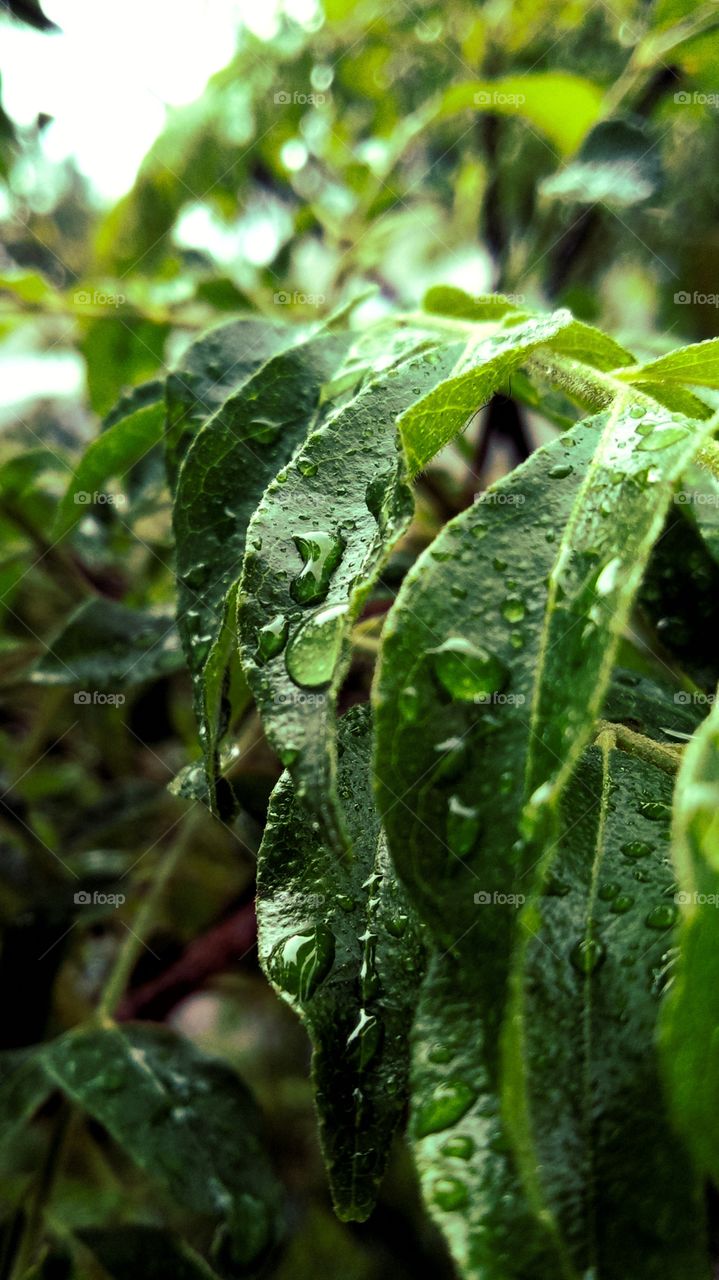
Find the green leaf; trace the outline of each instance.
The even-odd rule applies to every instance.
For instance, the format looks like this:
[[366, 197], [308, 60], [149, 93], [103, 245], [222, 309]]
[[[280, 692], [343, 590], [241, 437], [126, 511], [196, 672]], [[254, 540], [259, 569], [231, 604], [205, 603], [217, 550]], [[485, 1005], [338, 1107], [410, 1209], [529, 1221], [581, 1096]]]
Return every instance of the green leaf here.
[[624, 209], [643, 203], [656, 193], [663, 179], [656, 144], [645, 128], [623, 120], [607, 120], [599, 123], [585, 139], [575, 159], [565, 167], [543, 180], [539, 187], [542, 195], [575, 205], [604, 205], [611, 209]]
[[616, 401], [563, 532], [557, 558], [551, 573], [531, 711], [533, 749], [527, 764], [527, 785], [534, 817], [551, 813], [583, 750], [607, 688], [621, 632], [626, 625], [653, 546], [660, 532], [672, 497], [673, 486], [716, 425], [716, 418], [702, 424], [678, 418], [660, 407], [631, 403], [620, 396]]
[[[52, 535], [56, 540], [62, 537], [82, 518], [97, 492], [111, 476], [122, 477], [162, 439], [165, 411], [162, 396], [162, 384], [155, 382], [136, 389], [135, 397], [127, 397], [127, 414], [118, 417], [116, 410], [109, 425], [88, 447], [79, 463], [59, 507]], [[137, 403], [141, 398], [145, 403]]]
[[8, 1050], [0, 1053], [0, 1138], [4, 1148], [32, 1117], [53, 1091], [43, 1070], [42, 1050], [33, 1047], [28, 1049]]
[[479, 111], [514, 116], [526, 121], [550, 139], [561, 153], [568, 154], [575, 150], [599, 117], [604, 92], [589, 80], [566, 72], [530, 72], [492, 80], [477, 80], [452, 86], [443, 96], [439, 115], [446, 116], [468, 108]]
[[536, 317], [489, 335], [484, 331], [469, 334], [466, 344], [449, 376], [437, 386], [408, 407], [399, 419], [399, 426], [409, 465], [410, 474], [413, 478], [444, 445], [462, 430], [472, 416], [525, 360], [528, 353], [545, 343], [562, 329], [574, 323], [570, 311], [560, 310], [549, 315]]
[[183, 666], [183, 656], [171, 614], [137, 610], [107, 599], [93, 598], [81, 605], [70, 617], [60, 632], [47, 646], [48, 651], [34, 666], [31, 677], [35, 684], [85, 684], [84, 696], [76, 695], [76, 703], [91, 703], [97, 691], [125, 688], [172, 673]]
[[510, 910], [478, 914], [473, 895], [517, 892], [522, 873], [534, 861], [520, 840], [519, 824], [531, 738], [529, 719], [540, 649], [548, 579], [555, 557], [558, 532], [564, 528], [600, 433], [601, 421], [589, 420], [537, 452], [445, 527], [407, 575], [384, 629], [382, 654], [374, 688], [377, 727], [376, 770], [378, 800], [396, 868], [441, 947], [466, 956], [469, 966], [481, 964], [504, 980], [513, 915]]
[[192, 439], [179, 472], [173, 516], [177, 551], [178, 603], [177, 624], [195, 686], [195, 701], [208, 771], [208, 782], [213, 809], [222, 713], [222, 687], [228, 662], [235, 651], [234, 593], [227, 594], [238, 578], [243, 556], [248, 523], [270, 480], [289, 461], [296, 446], [305, 437], [318, 410], [321, 388], [338, 367], [350, 341], [348, 334], [323, 335], [273, 357], [229, 396]]
[[701, 1171], [715, 1181], [719, 1176], [719, 1148], [715, 1120], [719, 1098], [719, 1048], [715, 1031], [719, 1022], [719, 936], [717, 932], [719, 819], [719, 705], [715, 702], [707, 719], [703, 722], [687, 747], [677, 781], [672, 836], [674, 866], [678, 881], [677, 901], [682, 913], [677, 938], [678, 950], [673, 983], [663, 1011], [661, 1041], [664, 1070], [674, 1119]]
[[235, 1268], [259, 1261], [277, 1237], [279, 1193], [260, 1139], [259, 1115], [252, 1096], [231, 1068], [209, 1057], [167, 1029], [136, 1024], [77, 1029], [48, 1044], [43, 1055], [45, 1069], [55, 1085], [105, 1128], [132, 1161], [161, 1183], [182, 1207], [213, 1220], [216, 1226], [211, 1253], [213, 1260]]
[[274, 791], [258, 860], [258, 914], [260, 962], [276, 989], [299, 1012], [313, 1043], [313, 1074], [324, 1155], [337, 1214], [343, 1219], [364, 1220], [372, 1210], [394, 1134], [406, 1104], [407, 1044], [424, 958], [415, 918], [395, 877], [372, 798], [370, 767], [370, 708], [354, 708], [340, 720], [338, 790], [346, 810], [354, 850], [350, 865], [342, 864], [298, 806], [289, 777], [284, 774]]
[[157, 1227], [124, 1222], [122, 1226], [103, 1228], [92, 1227], [77, 1231], [75, 1238], [101, 1265], [104, 1273], [116, 1280], [136, 1280], [138, 1259], [142, 1260], [143, 1280], [216, 1280], [217, 1274], [192, 1250], [176, 1237]]
[[[673, 967], [672, 929], [677, 913], [668, 854], [668, 829], [672, 790], [671, 778], [650, 764], [616, 749], [610, 728], [584, 756], [562, 806], [562, 835], [544, 863], [520, 922], [524, 936], [516, 953], [505, 1047], [505, 1112], [535, 1214], [554, 1226], [565, 1260], [564, 1273], [575, 1280], [592, 1273], [606, 1280], [679, 1280], [709, 1276], [702, 1191], [678, 1142], [669, 1140], [654, 1042], [661, 994]], [[677, 1233], [676, 1222], [693, 1222], [692, 1231]]]
[[[447, 953], [434, 958], [421, 992], [412, 1037], [410, 1137], [427, 1209], [442, 1232], [460, 1274], [467, 1280], [537, 1280], [561, 1275], [551, 1236], [533, 1217], [517, 1171], [501, 1115], [494, 1063], [497, 1025], [487, 1001], [480, 965], [468, 970]], [[477, 916], [488, 910], [503, 909], [477, 906]]]
[[474, 323], [500, 320], [505, 316], [523, 313], [523, 305], [519, 306], [515, 300], [502, 294], [470, 295], [461, 289], [454, 286], [434, 286], [427, 291], [422, 301], [422, 306], [425, 311], [431, 314], [450, 317]]
[[175, 486], [178, 470], [194, 434], [221, 405], [230, 393], [236, 390], [272, 356], [294, 345], [301, 337], [300, 331], [252, 315], [224, 323], [212, 329], [191, 344], [168, 376], [166, 386], [167, 419], [165, 440], [166, 462], [171, 488]]
[[681, 348], [648, 363], [629, 369], [619, 369], [614, 376], [626, 382], [639, 383], [656, 380], [663, 382], [702, 386], [715, 389], [719, 389], [719, 338], [713, 338], [706, 341]]
[[386, 556], [411, 519], [413, 505], [395, 425], [396, 416], [426, 387], [434, 385], [452, 366], [461, 343], [442, 350], [414, 356], [378, 377], [313, 433], [268, 488], [250, 526], [239, 596], [238, 621], [243, 665], [269, 740], [289, 770], [301, 796], [323, 824], [326, 836], [340, 850], [347, 840], [335, 792], [335, 708], [338, 692], [349, 663], [348, 636]]

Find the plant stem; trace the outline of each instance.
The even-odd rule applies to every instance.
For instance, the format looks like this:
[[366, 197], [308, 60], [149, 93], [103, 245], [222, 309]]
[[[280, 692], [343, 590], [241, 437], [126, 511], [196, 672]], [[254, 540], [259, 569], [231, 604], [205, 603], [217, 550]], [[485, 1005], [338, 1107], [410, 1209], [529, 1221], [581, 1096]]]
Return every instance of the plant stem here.
[[12, 1280], [21, 1280], [34, 1261], [42, 1238], [42, 1228], [45, 1203], [49, 1197], [54, 1179], [59, 1169], [66, 1139], [73, 1114], [71, 1106], [63, 1100], [55, 1119], [44, 1161], [24, 1214], [24, 1223], [21, 1237], [10, 1275]]
[[134, 929], [130, 931], [119, 951], [98, 1003], [96, 1018], [101, 1021], [112, 1019], [116, 1009], [123, 997], [139, 955], [153, 926], [167, 886], [181, 859], [191, 842], [203, 816], [202, 804], [196, 801], [196, 807], [186, 815], [185, 823], [174, 844], [166, 854], [134, 920]]
[[653, 765], [673, 776], [676, 772], [682, 760], [682, 748], [658, 742], [632, 730], [622, 724], [600, 720], [598, 724], [598, 732], [596, 740], [598, 744], [603, 735], [613, 734], [612, 745]]

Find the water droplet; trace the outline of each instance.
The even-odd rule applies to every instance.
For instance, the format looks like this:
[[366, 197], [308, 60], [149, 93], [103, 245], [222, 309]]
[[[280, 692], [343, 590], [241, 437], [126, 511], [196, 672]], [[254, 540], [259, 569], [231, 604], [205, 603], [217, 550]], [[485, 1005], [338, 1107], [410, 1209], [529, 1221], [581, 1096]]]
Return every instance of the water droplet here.
[[638, 859], [649, 855], [654, 852], [654, 847], [650, 844], [644, 841], [638, 840], [632, 840], [621, 845], [621, 850], [624, 855], [631, 859]]
[[449, 1157], [465, 1160], [469, 1160], [475, 1149], [475, 1145], [474, 1141], [471, 1137], [464, 1135], [457, 1135], [446, 1140], [442, 1145], [440, 1149], [442, 1154]]
[[543, 894], [550, 897], [565, 897], [571, 890], [571, 885], [567, 882], [559, 877], [552, 870], [547, 877], [542, 889]]
[[338, 894], [335, 900], [342, 910], [349, 912], [353, 910], [355, 905], [355, 901], [353, 897], [347, 894]]
[[431, 652], [435, 674], [448, 693], [457, 700], [471, 702], [477, 698], [488, 697], [502, 688], [507, 678], [507, 670], [503, 663], [491, 652], [476, 646], [463, 637], [452, 637]]
[[664, 903], [653, 908], [646, 917], [646, 923], [648, 927], [658, 930], [662, 930], [670, 928], [674, 923], [677, 917], [677, 910], [674, 904]]
[[272, 978], [283, 990], [303, 1002], [310, 998], [332, 967], [335, 951], [335, 939], [331, 931], [322, 924], [313, 928], [289, 937], [278, 944], [271, 953], [269, 967]]
[[454, 1056], [452, 1049], [448, 1046], [441, 1044], [435, 1044], [430, 1049], [427, 1056], [430, 1061], [439, 1064], [443, 1064], [451, 1061]]
[[258, 417], [250, 421], [249, 426], [248, 436], [256, 442], [260, 444], [267, 444], [271, 443], [276, 439], [284, 424], [280, 419], [280, 421], [267, 417]]
[[287, 639], [289, 624], [288, 619], [283, 615], [276, 615], [271, 621], [259, 629], [256, 656], [259, 663], [265, 663], [281, 652], [285, 645]]
[[570, 954], [570, 959], [573, 966], [577, 971], [583, 974], [589, 974], [595, 971], [603, 961], [606, 955], [606, 949], [601, 941], [591, 938], [584, 938], [575, 944]]
[[646, 451], [658, 451], [679, 443], [685, 439], [688, 433], [688, 428], [676, 427], [659, 427], [643, 437], [637, 445], [637, 450]]
[[434, 746], [434, 750], [440, 757], [434, 771], [434, 776], [436, 780], [445, 779], [450, 780], [458, 775], [463, 770], [467, 757], [468, 749], [466, 739], [457, 736], [453, 736]]
[[290, 594], [297, 603], [305, 604], [320, 601], [326, 596], [332, 574], [340, 562], [344, 549], [344, 541], [340, 536], [323, 531], [312, 531], [302, 535], [296, 535], [293, 540], [304, 562], [304, 567], [290, 585]]
[[525, 606], [522, 600], [517, 597], [509, 597], [504, 603], [501, 610], [503, 617], [508, 621], [513, 623], [521, 621], [525, 615]]
[[618, 882], [614, 881], [607, 881], [600, 885], [598, 892], [598, 897], [604, 901], [612, 901], [618, 894], [620, 890], [620, 886]]
[[669, 808], [665, 803], [657, 801], [648, 801], [640, 804], [640, 812], [642, 816], [652, 821], [662, 821], [667, 819], [669, 815]]
[[406, 721], [412, 723], [417, 719], [420, 708], [420, 700], [418, 691], [414, 685], [407, 685], [400, 691], [398, 699], [399, 709], [401, 717]]
[[449, 799], [446, 832], [448, 846], [453, 854], [462, 857], [469, 853], [476, 841], [480, 827], [479, 812], [477, 808], [464, 805], [458, 796], [454, 795]]
[[434, 1203], [444, 1210], [449, 1211], [459, 1208], [468, 1202], [468, 1191], [466, 1185], [458, 1179], [452, 1178], [440, 1178], [434, 1183], [433, 1192]]
[[389, 933], [393, 936], [399, 938], [405, 934], [407, 927], [409, 917], [405, 914], [400, 913], [388, 918], [386, 922], [386, 926]]
[[382, 1037], [382, 1028], [377, 1018], [369, 1013], [363, 1008], [360, 1012], [358, 1021], [347, 1040], [347, 1049], [356, 1062], [360, 1069], [364, 1069], [371, 1061], [379, 1049]]
[[318, 464], [310, 459], [304, 458], [299, 458], [297, 462], [297, 468], [302, 476], [308, 478], [317, 474], [318, 468]]
[[617, 895], [610, 908], [613, 913], [619, 914], [623, 914], [631, 908], [634, 904], [635, 898], [631, 895], [626, 893]]
[[458, 1121], [469, 1109], [475, 1097], [475, 1092], [465, 1082], [447, 1082], [438, 1084], [434, 1089], [430, 1097], [419, 1109], [416, 1116], [415, 1128], [418, 1138], [436, 1132], [440, 1132]]
[[568, 463], [560, 463], [551, 468], [548, 473], [549, 478], [563, 479], [571, 475], [574, 469], [572, 465]]
[[341, 649], [347, 605], [342, 603], [328, 606], [311, 615], [289, 643], [285, 660], [288, 673], [293, 681], [301, 687], [314, 688], [327, 684], [331, 680]]
[[498, 572], [503, 572], [508, 567], [506, 561], [496, 556], [493, 561], [493, 565], [494, 569]]
[[597, 593], [602, 596], [609, 594], [613, 591], [617, 585], [622, 567], [622, 562], [620, 557], [615, 557], [607, 563], [599, 574], [595, 586]]

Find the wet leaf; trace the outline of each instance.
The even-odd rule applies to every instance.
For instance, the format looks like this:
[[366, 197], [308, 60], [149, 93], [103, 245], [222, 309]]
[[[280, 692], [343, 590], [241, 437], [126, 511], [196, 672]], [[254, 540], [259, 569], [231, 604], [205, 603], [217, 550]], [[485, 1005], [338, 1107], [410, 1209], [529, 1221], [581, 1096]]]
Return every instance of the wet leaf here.
[[235, 1073], [223, 1063], [207, 1056], [168, 1029], [137, 1024], [77, 1029], [48, 1044], [43, 1056], [44, 1066], [52, 1082], [104, 1127], [132, 1160], [167, 1189], [181, 1206], [216, 1223], [211, 1253], [213, 1260], [238, 1267], [256, 1263], [274, 1243], [278, 1230], [278, 1190], [261, 1142], [258, 1112], [252, 1096]]
[[425, 960], [415, 918], [391, 867], [372, 797], [370, 770], [371, 727], [368, 707], [351, 709], [339, 723], [338, 793], [346, 811], [353, 850], [351, 865], [342, 864], [297, 803], [289, 777], [285, 774], [274, 791], [258, 862], [258, 915], [260, 960], [268, 978], [304, 1021], [314, 1047], [313, 1076], [324, 1153], [336, 1210], [342, 1219], [364, 1220], [372, 1210], [394, 1135], [406, 1104], [407, 1040]]
[[[588, 1274], [620, 1280], [628, 1274], [647, 1280], [708, 1276], [702, 1190], [677, 1139], [668, 1140], [668, 1119], [663, 1103], [655, 1036], [663, 991], [671, 981], [676, 959], [672, 932], [677, 913], [668, 843], [673, 779], [650, 764], [616, 749], [609, 729], [580, 761], [574, 784], [562, 803], [560, 842], [547, 855], [520, 919], [522, 937], [515, 958], [505, 1050], [505, 1112], [535, 1214], [553, 1227], [564, 1259], [564, 1274], [578, 1280]], [[692, 1221], [692, 1232], [676, 1232], [677, 1221]]]
[[48, 643], [46, 652], [32, 670], [31, 679], [37, 684], [83, 684], [85, 697], [76, 696], [76, 703], [93, 702], [93, 693], [121, 689], [169, 674], [181, 668], [184, 661], [172, 614], [137, 610], [110, 600], [95, 598], [84, 603], [72, 614], [59, 634]]

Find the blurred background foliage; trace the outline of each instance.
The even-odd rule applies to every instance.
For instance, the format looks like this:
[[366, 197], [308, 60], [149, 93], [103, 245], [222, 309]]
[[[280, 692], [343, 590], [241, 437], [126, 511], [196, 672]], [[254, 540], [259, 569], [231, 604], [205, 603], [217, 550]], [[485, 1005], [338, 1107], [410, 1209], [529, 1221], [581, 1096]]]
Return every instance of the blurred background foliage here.
[[[0, 1032], [5, 1050], [26, 1046], [82, 1021], [95, 1004], [113, 956], [189, 811], [176, 775], [199, 757], [190, 686], [172, 624], [175, 589], [169, 501], [159, 449], [150, 449], [107, 494], [90, 496], [78, 522], [58, 541], [52, 533], [59, 503], [78, 459], [123, 392], [164, 372], [200, 330], [242, 310], [310, 324], [369, 290], [352, 319], [358, 327], [395, 309], [411, 311], [433, 283], [518, 295], [530, 306], [563, 305], [611, 332], [642, 357], [715, 334], [719, 293], [717, 4], [684, 0], [536, 1], [307, 0], [273, 9], [264, 39], [240, 24], [235, 49], [196, 102], [171, 111], [129, 191], [108, 208], [73, 162], [49, 159], [41, 82], [34, 125], [19, 125], [0, 110], [0, 553], [2, 797]], [[236, 727], [232, 773], [244, 808], [231, 830], [194, 805], [183, 865], [170, 881], [149, 947], [140, 955], [121, 1014], [165, 1020], [239, 1068], [264, 1105], [272, 1150], [288, 1194], [288, 1234], [271, 1274], [296, 1279], [322, 1270], [360, 1280], [451, 1273], [442, 1246], [421, 1212], [407, 1153], [399, 1147], [377, 1211], [367, 1225], [342, 1225], [331, 1214], [314, 1130], [305, 1035], [259, 975], [254, 947], [254, 863], [268, 796], [279, 772], [252, 710], [245, 707]], [[124, 1275], [122, 1259], [107, 1261], [118, 1222], [160, 1227], [164, 1210], [141, 1180], [132, 1182], [108, 1140], [91, 1128], [77, 1132], [51, 1205], [57, 1244], [45, 1260], [47, 1274]], [[420, 486], [417, 522], [377, 592], [389, 596], [419, 548], [488, 478], [542, 439], [542, 423], [522, 421], [504, 400], [438, 460]], [[50, 1106], [27, 1135], [3, 1150], [2, 1214], [6, 1239], [54, 1120]], [[78, 681], [53, 642], [75, 610], [95, 603], [97, 631], [83, 686], [122, 696], [123, 702], [77, 702]], [[26, 21], [56, 39], [38, 3], [4, 3], [0, 25]], [[139, 639], [138, 660], [120, 684], [112, 657], [126, 654], [128, 617]], [[372, 664], [360, 645], [347, 700], [365, 698]], [[76, 906], [77, 888], [126, 895], [121, 908]], [[98, 1229], [107, 1234], [93, 1252], [81, 1241]]]

